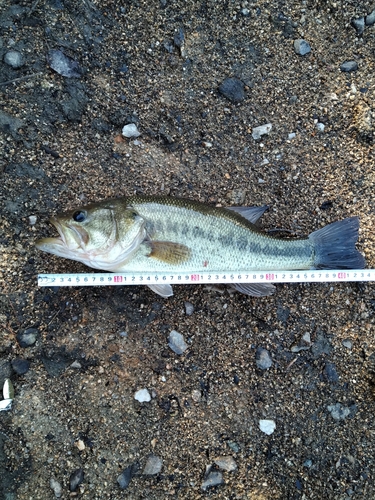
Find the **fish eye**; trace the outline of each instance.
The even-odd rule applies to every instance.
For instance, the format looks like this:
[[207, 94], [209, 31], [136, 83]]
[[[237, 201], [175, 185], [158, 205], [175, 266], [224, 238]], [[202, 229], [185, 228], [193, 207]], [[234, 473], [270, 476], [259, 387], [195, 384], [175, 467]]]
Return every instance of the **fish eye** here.
[[84, 211], [78, 210], [80, 211], [76, 211], [73, 215], [73, 220], [77, 222], [81, 222], [85, 221], [86, 217], [86, 213]]

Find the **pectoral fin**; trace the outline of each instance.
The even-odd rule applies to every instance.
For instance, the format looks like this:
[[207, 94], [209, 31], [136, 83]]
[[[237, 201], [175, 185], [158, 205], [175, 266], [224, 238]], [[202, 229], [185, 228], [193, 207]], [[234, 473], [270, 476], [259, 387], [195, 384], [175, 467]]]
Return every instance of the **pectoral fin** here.
[[275, 290], [275, 286], [271, 284], [253, 283], [237, 283], [235, 284], [231, 284], [232, 287], [239, 292], [251, 296], [258, 297], [265, 296], [269, 296], [273, 294]]
[[151, 241], [147, 244], [151, 247], [151, 251], [148, 256], [170, 264], [180, 264], [186, 262], [189, 258], [191, 254], [190, 248], [182, 244], [165, 241]]
[[148, 286], [151, 290], [164, 298], [169, 298], [167, 297], [173, 296], [173, 290], [171, 285], [167, 284], [154, 284], [152, 285], [148, 285]]
[[269, 206], [265, 205], [263, 206], [241, 207], [227, 207], [227, 210], [229, 210], [233, 211], [237, 213], [252, 223], [255, 224], [268, 208], [268, 207]]

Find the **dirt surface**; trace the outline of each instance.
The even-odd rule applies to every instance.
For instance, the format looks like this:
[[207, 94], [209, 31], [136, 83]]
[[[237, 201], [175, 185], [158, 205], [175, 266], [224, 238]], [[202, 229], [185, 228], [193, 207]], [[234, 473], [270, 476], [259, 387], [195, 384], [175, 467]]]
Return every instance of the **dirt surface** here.
[[[359, 215], [361, 226], [358, 245], [370, 268], [375, 268], [374, 203], [375, 170], [374, 165], [375, 24], [355, 29], [350, 22], [372, 13], [375, 4], [369, 1], [196, 1], [168, 0], [112, 2], [56, 0], [13, 2], [5, 0], [0, 3], [0, 198], [1, 208], [0, 385], [9, 376], [16, 390], [12, 410], [0, 412], [0, 498], [14, 500], [63, 498], [130, 499], [365, 499], [375, 498], [374, 386], [375, 380], [375, 301], [373, 284], [331, 284], [279, 285], [274, 296], [258, 299], [197, 286], [175, 287], [175, 295], [165, 301], [145, 287], [37, 288], [37, 273], [87, 272], [85, 266], [36, 251], [35, 239], [55, 233], [47, 221], [51, 214], [89, 202], [130, 194], [170, 194], [219, 205], [270, 205], [270, 210], [261, 218], [264, 229], [281, 228], [303, 235], [347, 216]], [[181, 332], [189, 348], [180, 356], [167, 347], [170, 330]], [[70, 58], [66, 77], [51, 68], [54, 49]], [[238, 79], [239, 94], [225, 97], [218, 89], [227, 77]], [[135, 122], [141, 134], [137, 140], [120, 138], [123, 125]], [[252, 138], [252, 128], [270, 123], [273, 129], [259, 140]], [[293, 41], [301, 39], [309, 43], [312, 52], [302, 56], [296, 53]], [[269, 436], [259, 429], [259, 420], [274, 420], [276, 429]], [[152, 401], [140, 403], [133, 398], [136, 391], [147, 388]], [[350, 60], [358, 64], [353, 72], [340, 71], [340, 66]], [[273, 361], [268, 369], [259, 367], [260, 360]], [[193, 314], [187, 315], [185, 301], [194, 305]]]

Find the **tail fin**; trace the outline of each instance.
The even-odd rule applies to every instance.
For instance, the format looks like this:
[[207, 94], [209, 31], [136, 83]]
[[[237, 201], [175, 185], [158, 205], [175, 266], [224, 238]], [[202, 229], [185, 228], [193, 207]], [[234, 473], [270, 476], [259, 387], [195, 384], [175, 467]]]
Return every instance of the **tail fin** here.
[[359, 222], [358, 217], [351, 217], [328, 225], [310, 234], [309, 238], [314, 245], [315, 251], [315, 259], [314, 268], [319, 269], [361, 269], [365, 267], [365, 260], [361, 253], [355, 248], [355, 244], [358, 238]]

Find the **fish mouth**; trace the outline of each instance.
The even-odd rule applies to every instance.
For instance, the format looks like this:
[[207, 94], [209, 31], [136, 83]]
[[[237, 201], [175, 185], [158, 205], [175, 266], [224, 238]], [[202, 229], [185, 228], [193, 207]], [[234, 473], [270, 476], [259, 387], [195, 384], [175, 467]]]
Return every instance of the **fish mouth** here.
[[[38, 249], [52, 253], [55, 253], [57, 249], [64, 250], [62, 249], [69, 250], [72, 244], [69, 245], [65, 234], [63, 226], [56, 218], [52, 217], [49, 221], [56, 229], [59, 234], [58, 236], [52, 237], [43, 238], [37, 241], [35, 245]], [[81, 246], [80, 241], [79, 233], [74, 228], [69, 226], [68, 229], [70, 230], [77, 245], [77, 248]]]

